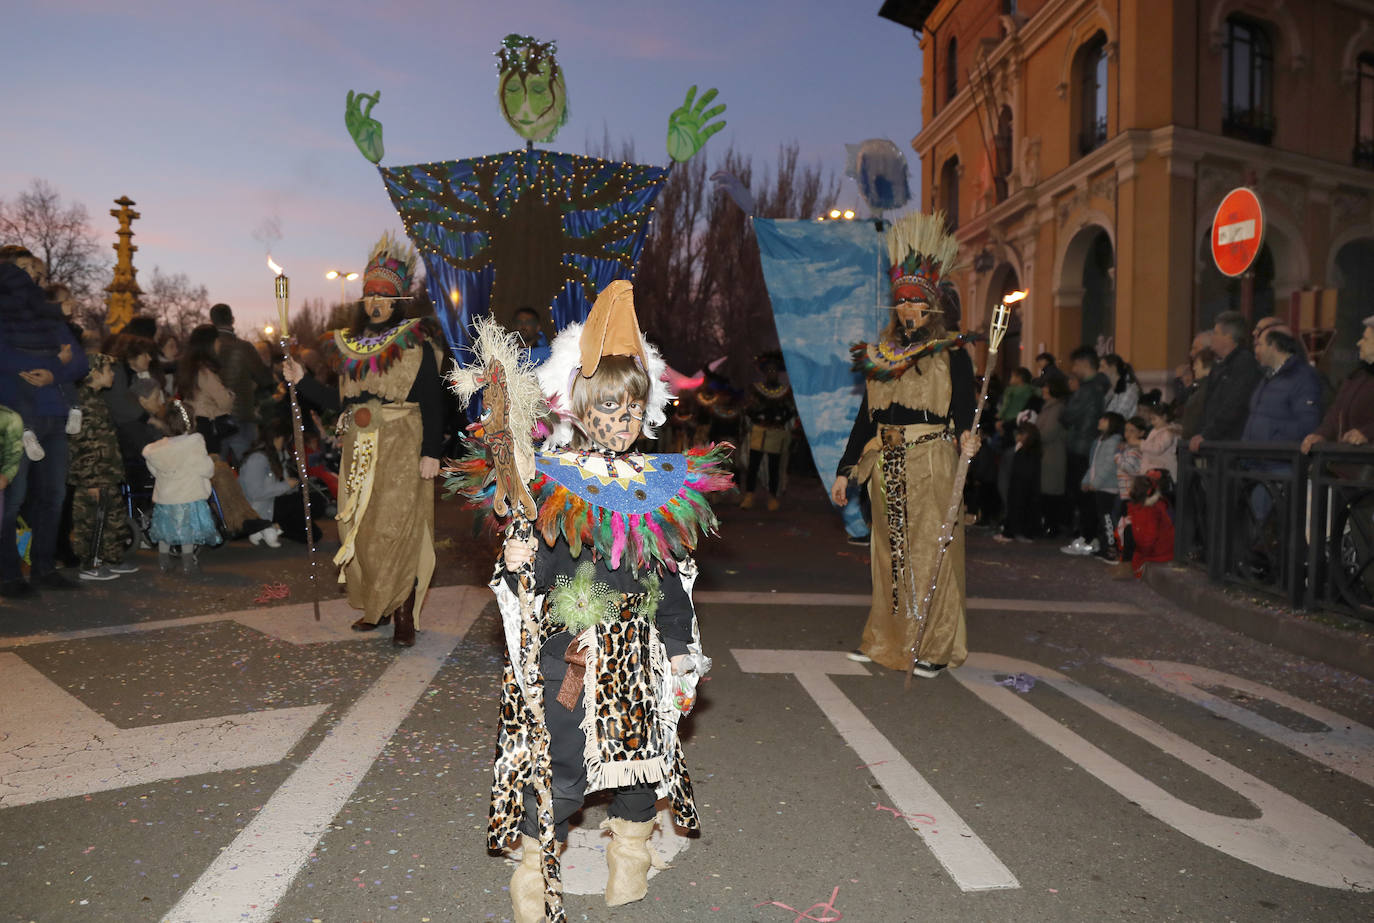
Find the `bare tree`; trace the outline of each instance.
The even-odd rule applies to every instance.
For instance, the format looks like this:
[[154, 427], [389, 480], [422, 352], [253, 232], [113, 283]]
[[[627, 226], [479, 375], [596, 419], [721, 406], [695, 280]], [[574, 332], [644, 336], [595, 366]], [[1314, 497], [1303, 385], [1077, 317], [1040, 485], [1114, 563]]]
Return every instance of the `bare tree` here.
[[[737, 204], [709, 182], [705, 156], [675, 168], [660, 194], [636, 276], [637, 302], [642, 322], [664, 349], [670, 364], [688, 374], [721, 357], [726, 357], [725, 372], [740, 385], [752, 375], [752, 356], [777, 346], [778, 341], [752, 226]], [[838, 182], [819, 166], [801, 166], [797, 145], [782, 146], [775, 169], [756, 173], [751, 158], [730, 148], [721, 153], [713, 169], [733, 173], [754, 196], [756, 216], [772, 218], [811, 217], [838, 195]]]
[[43, 179], [34, 179], [27, 188], [11, 199], [0, 199], [0, 244], [17, 244], [25, 247], [46, 264], [51, 282], [65, 284], [78, 302], [78, 311], [85, 316], [95, 310], [103, 299], [102, 291], [110, 276], [111, 260], [106, 257], [97, 236], [91, 226], [89, 213], [82, 203], [64, 203], [59, 192]]
[[197, 325], [207, 323], [210, 304], [207, 286], [193, 284], [184, 273], [165, 274], [156, 265], [147, 280], [142, 284], [143, 292], [140, 301], [140, 313], [156, 318], [162, 331], [173, 333], [183, 344], [190, 331]]

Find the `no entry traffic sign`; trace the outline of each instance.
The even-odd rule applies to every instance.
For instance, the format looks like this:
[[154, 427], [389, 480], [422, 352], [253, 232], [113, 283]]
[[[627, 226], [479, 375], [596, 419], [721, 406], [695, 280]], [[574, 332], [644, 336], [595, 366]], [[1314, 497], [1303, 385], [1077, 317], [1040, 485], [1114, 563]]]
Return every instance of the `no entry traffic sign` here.
[[1218, 269], [1227, 276], [1239, 276], [1248, 270], [1255, 260], [1263, 243], [1266, 225], [1263, 209], [1258, 196], [1248, 187], [1238, 187], [1227, 194], [1220, 204], [1213, 221], [1211, 239], [1211, 251]]

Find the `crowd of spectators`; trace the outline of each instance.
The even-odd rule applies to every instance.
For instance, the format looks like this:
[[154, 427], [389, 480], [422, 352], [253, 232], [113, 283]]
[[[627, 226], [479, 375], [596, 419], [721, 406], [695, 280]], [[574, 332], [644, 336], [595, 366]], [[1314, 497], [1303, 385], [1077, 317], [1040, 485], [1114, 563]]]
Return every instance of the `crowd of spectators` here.
[[[232, 308], [221, 303], [210, 309], [210, 322], [193, 328], [184, 340], [149, 317], [136, 316], [117, 332], [84, 331], [71, 318], [68, 294], [62, 286], [49, 285], [44, 264], [22, 247], [0, 247], [0, 596], [23, 599], [45, 590], [78, 590], [83, 582], [111, 580], [139, 571], [126, 551], [157, 546], [161, 568], [197, 572], [196, 549], [234, 538], [277, 547], [283, 539], [306, 540], [300, 479], [310, 479], [316, 517], [332, 515], [331, 487], [336, 484], [337, 454], [320, 408], [306, 405], [308, 472], [298, 472], [289, 446], [290, 412], [278, 357], [267, 343], [250, 343], [235, 334]], [[301, 355], [324, 377], [331, 373], [308, 349]]]
[[[1359, 345], [1361, 364], [1328, 403], [1322, 377], [1309, 361], [1302, 340], [1276, 317], [1263, 318], [1251, 329], [1239, 312], [1225, 312], [1192, 342], [1188, 363], [1176, 371], [1167, 401], [1160, 390], [1145, 391], [1125, 358], [1084, 346], [1071, 352], [1067, 376], [1048, 352], [1037, 357], [1034, 376], [1026, 369], [1014, 369], [997, 406], [996, 421], [972, 470], [969, 505], [979, 524], [995, 528], [998, 542], [1032, 541], [1038, 538], [1069, 538], [1061, 550], [1068, 555], [1094, 556], [1117, 567], [1118, 577], [1138, 576], [1143, 562], [1172, 560], [1173, 539], [1172, 507], [1182, 448], [1198, 454], [1210, 442], [1230, 441], [1298, 445], [1305, 452], [1322, 439], [1361, 446], [1374, 437], [1374, 317], [1367, 318]], [[1261, 519], [1267, 512], [1264, 497], [1253, 497], [1252, 508]]]

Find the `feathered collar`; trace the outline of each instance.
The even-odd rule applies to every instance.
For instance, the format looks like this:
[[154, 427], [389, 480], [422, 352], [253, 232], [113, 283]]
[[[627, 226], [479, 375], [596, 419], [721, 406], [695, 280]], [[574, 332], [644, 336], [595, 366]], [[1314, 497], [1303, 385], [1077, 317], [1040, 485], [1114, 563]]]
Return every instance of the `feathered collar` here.
[[336, 357], [340, 374], [355, 382], [366, 375], [384, 373], [399, 359], [404, 350], [417, 346], [426, 338], [418, 317], [404, 321], [378, 334], [370, 335], [365, 332], [356, 335], [342, 329], [334, 332], [326, 338], [326, 346]]
[[[569, 450], [536, 454], [536, 474], [529, 486], [539, 511], [534, 528], [550, 547], [562, 536], [576, 558], [585, 547], [615, 570], [627, 562], [634, 576], [664, 568], [676, 572], [677, 561], [693, 551], [702, 533], [714, 534], [718, 523], [705, 495], [729, 489], [734, 479], [728, 469], [733, 446], [723, 443], [688, 450], [686, 454], [649, 454], [634, 452], [613, 456]], [[485, 447], [468, 445], [477, 450], [448, 469], [445, 496], [461, 495], [473, 506], [490, 512], [495, 487], [494, 473]], [[496, 526], [495, 516], [487, 516], [491, 525]]]
[[967, 333], [944, 339], [925, 342], [917, 346], [902, 348], [883, 341], [873, 344], [862, 342], [853, 344], [850, 349], [853, 361], [852, 370], [865, 374], [866, 378], [881, 381], [895, 380], [916, 367], [920, 359], [975, 342], [983, 338], [977, 333]]

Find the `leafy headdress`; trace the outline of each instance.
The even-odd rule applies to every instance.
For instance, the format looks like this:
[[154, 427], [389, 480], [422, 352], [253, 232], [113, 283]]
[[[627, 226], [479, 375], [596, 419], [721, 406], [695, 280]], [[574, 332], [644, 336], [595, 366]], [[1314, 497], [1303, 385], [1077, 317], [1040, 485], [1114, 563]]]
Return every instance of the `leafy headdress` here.
[[929, 311], [944, 311], [947, 278], [954, 267], [959, 247], [957, 239], [948, 231], [943, 211], [931, 215], [916, 213], [906, 215], [892, 222], [885, 235], [890, 263], [890, 279], [893, 305], [908, 302], [926, 304]]
[[417, 257], [415, 249], [403, 238], [394, 237], [390, 232], [385, 232], [373, 247], [364, 273], [363, 286], [363, 297], [403, 298], [409, 297]]

